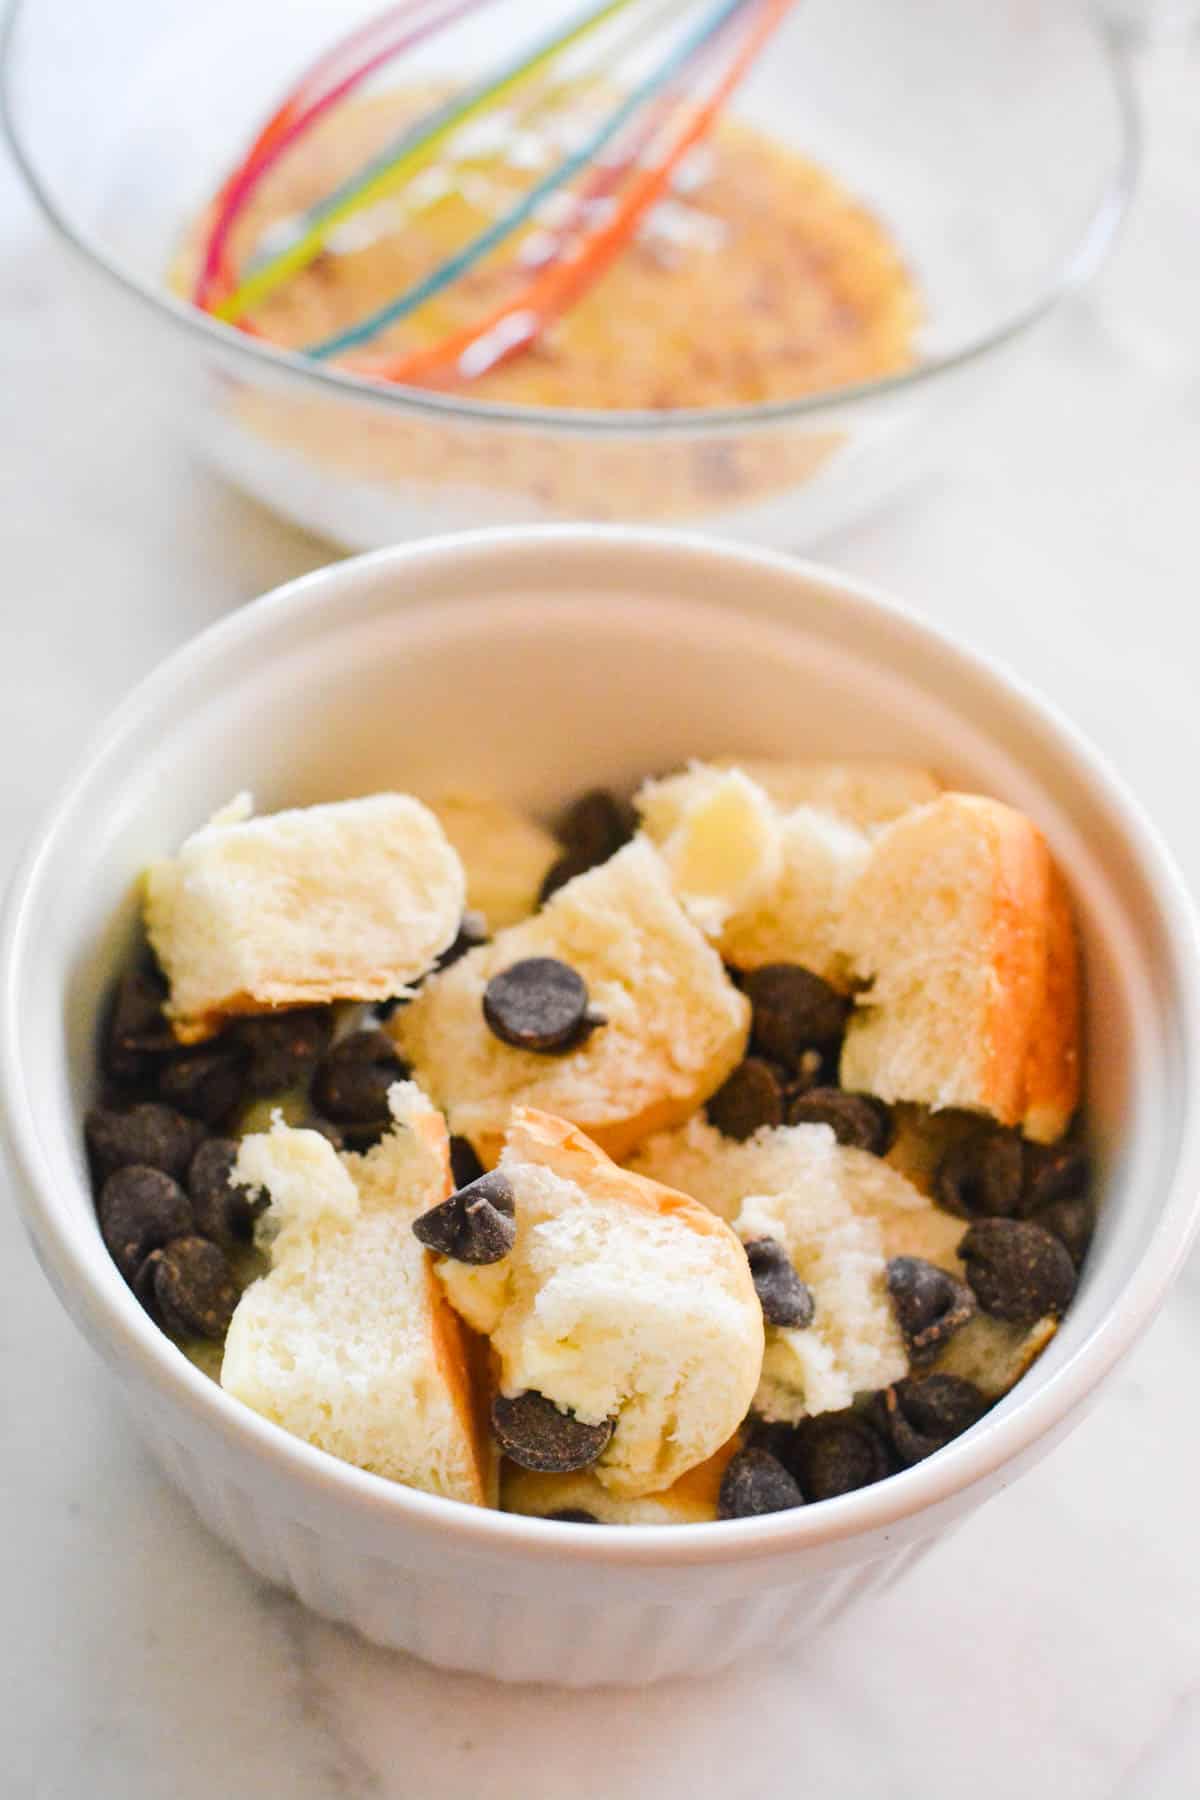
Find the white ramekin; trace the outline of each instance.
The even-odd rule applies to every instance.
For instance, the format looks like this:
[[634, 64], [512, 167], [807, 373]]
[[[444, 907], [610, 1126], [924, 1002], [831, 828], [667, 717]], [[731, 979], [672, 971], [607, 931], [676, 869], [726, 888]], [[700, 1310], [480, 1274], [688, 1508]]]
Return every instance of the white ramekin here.
[[[474, 534], [379, 553], [318, 572], [237, 613], [179, 652], [137, 689], [101, 734], [25, 858], [10, 893], [0, 955], [0, 1069], [10, 1154], [25, 1218], [41, 1263], [65, 1307], [116, 1375], [154, 1453], [206, 1522], [257, 1570], [323, 1613], [434, 1662], [514, 1680], [624, 1684], [716, 1668], [750, 1649], [814, 1627], [894, 1574], [1066, 1433], [1157, 1309], [1195, 1233], [1200, 1149], [1193, 1107], [1200, 1033], [1196, 919], [1178, 876], [1136, 806], [1071, 728], [1028, 692], [878, 595], [812, 566], [664, 534], [570, 527]], [[593, 780], [625, 780], [688, 756], [734, 750], [760, 754], [886, 752], [927, 760], [949, 781], [990, 791], [1034, 813], [1071, 879], [1085, 939], [1089, 1025], [1089, 1104], [1101, 1161], [1103, 1220], [1072, 1312], [1034, 1371], [972, 1431], [936, 1457], [878, 1486], [815, 1507], [730, 1525], [599, 1530], [484, 1513], [400, 1488], [336, 1462], [240, 1407], [191, 1366], [150, 1322], [111, 1264], [96, 1228], [80, 1141], [98, 1003], [128, 940], [139, 869], [242, 787], [267, 808], [404, 785], [475, 784], [545, 807]]]

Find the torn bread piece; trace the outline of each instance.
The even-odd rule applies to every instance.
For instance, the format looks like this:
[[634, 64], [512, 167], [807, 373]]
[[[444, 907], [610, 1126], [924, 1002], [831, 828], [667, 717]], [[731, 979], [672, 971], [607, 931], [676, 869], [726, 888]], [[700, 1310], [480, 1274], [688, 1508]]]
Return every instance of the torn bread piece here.
[[780, 877], [767, 901], [757, 911], [732, 919], [720, 941], [721, 956], [731, 967], [747, 971], [778, 963], [797, 963], [845, 993], [851, 983], [848, 964], [840, 943], [839, 930], [846, 899], [869, 859], [869, 841], [861, 829], [807, 805], [789, 812], [780, 822], [782, 865]]
[[855, 1210], [874, 1219], [880, 1230], [883, 1253], [887, 1261], [897, 1256], [916, 1257], [938, 1265], [961, 1279], [964, 1271], [956, 1250], [970, 1223], [936, 1205], [898, 1169], [868, 1151], [848, 1146], [839, 1146], [839, 1162]]
[[780, 1243], [814, 1299], [813, 1323], [803, 1328], [770, 1326], [755, 1410], [768, 1420], [794, 1422], [805, 1415], [848, 1407], [858, 1392], [885, 1386], [907, 1373], [908, 1357], [886, 1288], [886, 1263], [893, 1255], [914, 1255], [954, 1264], [954, 1249], [966, 1222], [949, 1219], [884, 1163], [864, 1151], [842, 1147], [826, 1124], [762, 1129], [746, 1142], [734, 1142], [697, 1117], [681, 1130], [653, 1137], [632, 1161], [637, 1170], [689, 1193], [729, 1222], [745, 1243], [768, 1237]]
[[721, 770], [694, 762], [685, 773], [646, 783], [635, 798], [643, 829], [660, 850], [675, 892], [690, 917], [709, 938], [720, 943], [733, 920], [750, 917], [770, 900], [784, 871], [779, 815], [764, 791], [735, 768]]
[[465, 869], [467, 906], [483, 914], [492, 933], [514, 924], [537, 912], [544, 877], [562, 852], [556, 838], [527, 815], [506, 802], [487, 795], [456, 791], [434, 797], [429, 803]]
[[413, 1219], [446, 1198], [452, 1188], [446, 1125], [412, 1083], [397, 1084], [388, 1096], [395, 1125], [369, 1153], [339, 1155], [322, 1135], [277, 1123], [269, 1132], [243, 1139], [234, 1175], [241, 1184], [267, 1190], [271, 1203], [258, 1228], [271, 1270], [242, 1293], [227, 1335], [220, 1379], [225, 1390], [291, 1433], [359, 1468], [425, 1491], [477, 1505], [494, 1504], [496, 1460], [486, 1422], [479, 1347], [467, 1335], [410, 1228]]
[[147, 934], [169, 983], [168, 1015], [181, 1042], [208, 1037], [230, 1015], [347, 999], [388, 999], [424, 973], [456, 936], [464, 905], [465, 885], [461, 864], [434, 815], [416, 799], [400, 794], [379, 795], [254, 817], [246, 795], [187, 839], [175, 857], [151, 865], [145, 877], [144, 910]]
[[[498, 1156], [513, 1105], [529, 1104], [575, 1122], [613, 1156], [624, 1156], [649, 1133], [685, 1119], [718, 1088], [745, 1053], [750, 1005], [729, 979], [718, 956], [686, 916], [672, 892], [660, 857], [643, 837], [558, 890], [536, 917], [509, 929], [426, 981], [417, 997], [388, 1026], [421, 1084], [489, 1167]], [[548, 1054], [516, 1047], [496, 1036], [484, 1017], [483, 999], [490, 980], [520, 961], [538, 956], [559, 959], [583, 979], [589, 1000], [606, 1021], [566, 1053]]]
[[930, 1372], [953, 1375], [970, 1382], [991, 1402], [1009, 1391], [1033, 1365], [1055, 1335], [1058, 1325], [1057, 1318], [1048, 1315], [1031, 1326], [999, 1320], [981, 1311], [975, 1314], [949, 1341], [930, 1366]]
[[807, 805], [781, 810], [765, 790], [740, 769], [693, 763], [684, 773], [644, 784], [636, 799], [644, 830], [660, 849], [676, 892], [688, 913], [717, 945], [726, 964], [746, 970], [777, 962], [797, 963], [843, 990], [848, 972], [836, 937], [846, 896], [867, 862], [870, 846], [866, 832], [829, 812]]
[[618, 1167], [574, 1125], [523, 1106], [515, 1111], [497, 1175], [510, 1192], [516, 1233], [508, 1254], [484, 1265], [438, 1256], [434, 1267], [452, 1303], [471, 1328], [488, 1338], [498, 1362], [501, 1393], [512, 1398], [533, 1391], [586, 1427], [613, 1426], [590, 1471], [606, 1492], [627, 1499], [662, 1491], [725, 1445], [746, 1415], [759, 1378], [764, 1341], [761, 1309], [742, 1247], [729, 1227], [694, 1199]]
[[598, 1524], [680, 1524], [713, 1522], [717, 1517], [721, 1483], [726, 1467], [740, 1445], [737, 1434], [707, 1460], [683, 1473], [667, 1489], [634, 1498], [621, 1497], [610, 1492], [590, 1469], [550, 1474], [523, 1469], [506, 1461], [502, 1468], [500, 1510], [543, 1518], [569, 1513], [585, 1513]]
[[800, 806], [816, 809], [867, 833], [938, 797], [943, 785], [924, 767], [895, 759], [865, 756], [842, 759], [804, 759], [793, 761], [738, 757], [715, 758], [717, 767], [736, 767], [763, 789], [781, 812], [789, 812]]
[[1078, 1101], [1080, 1080], [1078, 955], [1067, 895], [1041, 834], [1027, 817], [992, 799], [952, 793], [899, 819], [877, 837], [865, 869], [851, 890], [840, 927], [840, 944], [856, 977], [867, 985], [848, 1027], [841, 1063], [841, 1084], [892, 1101], [917, 1101], [936, 1109], [955, 1107], [986, 1113], [1042, 1143], [1064, 1134]]

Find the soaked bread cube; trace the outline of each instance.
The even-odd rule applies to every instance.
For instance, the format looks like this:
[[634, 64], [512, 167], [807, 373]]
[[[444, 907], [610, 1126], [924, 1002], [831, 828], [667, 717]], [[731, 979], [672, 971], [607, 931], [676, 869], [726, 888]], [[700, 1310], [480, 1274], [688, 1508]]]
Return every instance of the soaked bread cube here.
[[595, 1453], [581, 1466], [563, 1460], [554, 1441], [545, 1455], [513, 1446], [513, 1425], [503, 1444], [509, 1456], [534, 1469], [567, 1472], [585, 1465], [606, 1492], [627, 1499], [660, 1492], [717, 1452], [740, 1426], [754, 1394], [763, 1357], [763, 1319], [744, 1251], [731, 1229], [697, 1201], [617, 1166], [575, 1126], [531, 1109], [518, 1108], [493, 1183], [502, 1182], [516, 1227], [509, 1251], [484, 1265], [441, 1255], [434, 1264], [451, 1302], [471, 1327], [488, 1338], [498, 1362], [501, 1394], [514, 1399], [531, 1392], [570, 1417], [570, 1430], [593, 1428]]
[[494, 1454], [487, 1428], [478, 1355], [411, 1229], [413, 1219], [445, 1199], [452, 1188], [445, 1123], [413, 1085], [396, 1083], [390, 1093], [394, 1127], [366, 1155], [339, 1154], [321, 1134], [282, 1125], [243, 1140], [234, 1175], [239, 1182], [267, 1191], [271, 1203], [258, 1229], [271, 1263], [270, 1272], [244, 1290], [226, 1338], [220, 1381], [225, 1390], [296, 1436], [356, 1466], [431, 1493], [479, 1505], [494, 1504]]
[[[621, 1157], [652, 1132], [684, 1120], [718, 1088], [745, 1052], [750, 1005], [729, 979], [717, 954], [678, 904], [659, 855], [645, 839], [635, 840], [605, 863], [567, 882], [535, 917], [505, 931], [425, 982], [417, 998], [394, 1017], [390, 1029], [421, 1085], [447, 1114], [452, 1132], [468, 1138], [485, 1164], [495, 1163], [514, 1105], [531, 1105], [576, 1123], [612, 1155]], [[554, 959], [576, 974], [604, 1023], [586, 1031], [572, 1047], [545, 1052], [497, 1037], [483, 1010], [490, 983], [519, 963], [536, 958]]]
[[410, 796], [388, 793], [253, 818], [246, 795], [187, 839], [175, 857], [151, 865], [145, 879], [144, 910], [147, 934], [170, 985], [166, 1011], [180, 1040], [209, 1036], [228, 1015], [339, 1000], [388, 999], [424, 973], [455, 937], [463, 911], [465, 886], [461, 864], [432, 812]]

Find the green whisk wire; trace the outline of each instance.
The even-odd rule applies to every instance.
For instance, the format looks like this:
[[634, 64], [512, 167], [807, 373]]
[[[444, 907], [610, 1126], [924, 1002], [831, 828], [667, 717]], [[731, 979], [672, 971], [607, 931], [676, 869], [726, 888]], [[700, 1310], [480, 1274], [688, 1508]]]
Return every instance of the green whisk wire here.
[[369, 341], [387, 326], [408, 315], [449, 286], [530, 219], [540, 205], [589, 165], [637, 112], [675, 78], [679, 71], [734, 15], [754, 0], [721, 0], [696, 30], [686, 36], [642, 82], [623, 99], [576, 151], [567, 156], [512, 207], [448, 259], [392, 301], [345, 330], [305, 347], [305, 354], [322, 360]]
[[[604, 67], [590, 68], [583, 72], [552, 77], [518, 102], [513, 114], [511, 130], [515, 133], [530, 130], [546, 119], [552, 119], [566, 100], [575, 105], [595, 94], [611, 95], [612, 86], [610, 67], [607, 59]], [[684, 12], [695, 0], [657, 0], [657, 9], [638, 22], [613, 51], [612, 60], [617, 61], [639, 49], [645, 41], [661, 31], [665, 22]], [[445, 163], [450, 169], [466, 170], [481, 157], [490, 162], [496, 155], [494, 144], [483, 151], [451, 146], [446, 151]], [[404, 212], [405, 223], [421, 216], [435, 201], [426, 199], [414, 209]]]
[[214, 310], [215, 317], [230, 321], [249, 311], [319, 255], [331, 231], [346, 218], [375, 202], [406, 176], [417, 172], [431, 160], [441, 143], [477, 112], [539, 72], [550, 60], [631, 4], [633, 0], [603, 0], [603, 4], [591, 7], [492, 76], [432, 110], [349, 182], [342, 184], [308, 213], [302, 231], [289, 245], [257, 266]]

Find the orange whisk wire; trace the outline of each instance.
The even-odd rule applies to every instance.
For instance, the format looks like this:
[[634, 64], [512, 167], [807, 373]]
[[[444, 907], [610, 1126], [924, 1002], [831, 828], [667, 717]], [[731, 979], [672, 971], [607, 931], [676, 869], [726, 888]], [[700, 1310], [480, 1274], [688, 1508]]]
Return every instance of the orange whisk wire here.
[[694, 106], [686, 122], [656, 164], [637, 173], [608, 222], [542, 268], [521, 292], [478, 321], [430, 346], [386, 359], [355, 363], [356, 370], [387, 382], [430, 386], [472, 379], [524, 350], [601, 276], [632, 239], [650, 209], [663, 197], [685, 156], [709, 134], [734, 91], [796, 0], [763, 0], [729, 65], [705, 101]]
[[429, 0], [405, 0], [369, 20], [315, 60], [257, 134], [248, 152], [219, 190], [193, 293], [194, 303], [208, 310], [235, 279], [227, 264], [227, 248], [233, 228], [265, 176], [289, 147], [322, 116], [396, 56], [491, 0], [461, 0], [410, 26], [412, 16], [428, 10]]

